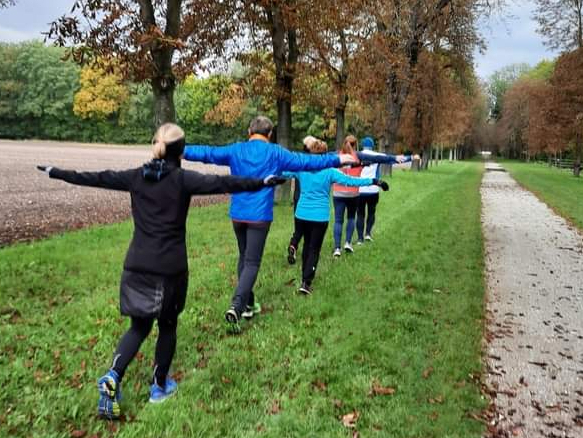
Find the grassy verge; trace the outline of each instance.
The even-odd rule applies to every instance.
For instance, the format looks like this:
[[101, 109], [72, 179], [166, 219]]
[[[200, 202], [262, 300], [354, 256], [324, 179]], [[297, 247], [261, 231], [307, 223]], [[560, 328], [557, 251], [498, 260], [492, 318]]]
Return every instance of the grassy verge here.
[[95, 419], [96, 380], [108, 366], [114, 346], [128, 324], [118, 314], [118, 281], [132, 226], [128, 223], [74, 232], [32, 244], [19, 245], [0, 250], [0, 288], [2, 299], [0, 334], [0, 435], [23, 437], [179, 437], [349, 437], [354, 433], [341, 422], [343, 415], [359, 412], [355, 427], [362, 437], [479, 437], [483, 428], [466, 414], [484, 407], [478, 388], [469, 376], [479, 370], [483, 290], [479, 187], [482, 167], [476, 163], [445, 164], [425, 173], [396, 172], [390, 192], [381, 196], [374, 243], [356, 248], [355, 254], [332, 260], [330, 234], [326, 239], [313, 296], [306, 298], [295, 294], [300, 267], [286, 265], [285, 249], [291, 230], [291, 208], [278, 206], [255, 293], [265, 309], [238, 337], [226, 336], [222, 319], [235, 283], [236, 245], [224, 205], [192, 210], [189, 222], [190, 285], [187, 307], [180, 320], [174, 370], [180, 381], [178, 396], [161, 405], [146, 404], [155, 332], [143, 345], [141, 354], [130, 366], [123, 385], [125, 421], [112, 424]]
[[545, 165], [535, 164], [513, 161], [502, 161], [502, 164], [519, 183], [534, 193], [542, 200], [564, 217], [568, 219], [583, 230], [583, 187], [583, 178], [575, 178], [571, 172], [549, 167]]

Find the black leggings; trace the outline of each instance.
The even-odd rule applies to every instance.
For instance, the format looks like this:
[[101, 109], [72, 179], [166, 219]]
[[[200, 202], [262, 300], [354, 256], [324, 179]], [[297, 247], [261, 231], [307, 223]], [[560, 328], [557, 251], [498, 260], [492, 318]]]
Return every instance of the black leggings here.
[[[120, 340], [115, 352], [111, 369], [115, 371], [121, 380], [128, 366], [139, 350], [143, 342], [149, 334], [153, 326], [154, 321], [157, 320], [159, 331], [156, 346], [153, 382], [164, 388], [167, 376], [175, 353], [177, 339], [176, 334], [178, 317], [184, 308], [188, 283], [188, 272], [174, 276], [161, 276], [145, 274], [125, 273], [130, 275], [122, 276], [122, 281], [131, 282], [137, 277], [147, 283], [161, 284], [163, 293], [161, 306], [158, 316], [147, 317], [130, 315], [131, 323], [130, 327]], [[122, 294], [122, 300], [129, 297]], [[134, 286], [139, 283], [133, 282]]]
[[[125, 373], [127, 367], [139, 350], [141, 345], [149, 334], [153, 326], [154, 318], [143, 318], [131, 317], [131, 324], [130, 328], [122, 337], [114, 354], [113, 364], [111, 368], [118, 374], [121, 380]], [[156, 345], [154, 374], [153, 378], [153, 382], [163, 387], [165, 386], [166, 377], [169, 371], [176, 348], [176, 340], [177, 318], [173, 319], [158, 319], [159, 334]]]
[[254, 296], [253, 289], [259, 270], [267, 236], [270, 228], [270, 223], [255, 223], [233, 222], [234, 231], [237, 238], [239, 252], [238, 269], [238, 284], [232, 299], [232, 306], [240, 317], [246, 306], [254, 306]]
[[302, 281], [310, 285], [314, 279], [324, 238], [328, 226], [328, 222], [321, 222], [309, 221], [296, 218], [296, 228], [301, 230], [304, 237], [304, 244], [302, 252]]
[[[362, 241], [364, 237], [365, 223], [365, 215], [366, 217], [366, 235], [371, 235], [372, 229], [374, 225], [375, 221], [376, 207], [379, 201], [379, 194], [365, 195], [361, 194], [358, 199], [359, 199], [357, 211], [357, 218], [356, 227], [359, 241]], [[367, 208], [369, 212], [366, 212]]]

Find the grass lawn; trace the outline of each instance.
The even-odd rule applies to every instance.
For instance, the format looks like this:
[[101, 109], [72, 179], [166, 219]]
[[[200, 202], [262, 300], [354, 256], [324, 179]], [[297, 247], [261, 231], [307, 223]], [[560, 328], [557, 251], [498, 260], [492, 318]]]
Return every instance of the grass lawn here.
[[583, 178], [577, 178], [573, 176], [572, 172], [555, 168], [544, 165], [504, 160], [501, 163], [520, 184], [537, 195], [541, 199], [561, 215], [566, 218], [583, 230]]
[[[265, 311], [236, 336], [227, 336], [223, 319], [235, 283], [236, 245], [225, 205], [190, 210], [188, 243], [191, 273], [187, 306], [179, 321], [178, 347], [173, 370], [180, 382], [177, 396], [161, 405], [147, 404], [155, 330], [142, 347], [142, 353], [129, 367], [123, 386], [125, 421], [110, 423], [96, 419], [96, 379], [107, 370], [116, 342], [128, 324], [118, 313], [118, 283], [131, 231], [130, 223], [94, 228], [0, 250], [0, 386], [0, 436], [31, 437], [183, 437], [352, 437], [355, 429], [364, 437], [468, 438], [481, 436], [482, 425], [467, 416], [485, 406], [474, 378], [481, 370], [480, 352], [483, 310], [483, 255], [478, 188], [483, 167], [479, 163], [444, 164], [425, 173], [395, 172], [390, 192], [381, 195], [373, 243], [356, 248], [356, 253], [333, 261], [330, 230], [326, 239], [312, 297], [296, 295], [300, 267], [287, 265], [285, 250], [292, 226], [291, 207], [278, 206], [255, 292]], [[343, 426], [342, 416], [358, 412], [354, 430]]]

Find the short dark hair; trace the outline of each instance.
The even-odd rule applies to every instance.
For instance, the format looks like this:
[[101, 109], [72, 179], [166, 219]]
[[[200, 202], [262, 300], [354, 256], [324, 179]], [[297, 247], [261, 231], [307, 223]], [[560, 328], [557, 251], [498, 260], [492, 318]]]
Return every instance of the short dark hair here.
[[249, 134], [253, 135], [254, 134], [258, 134], [262, 135], [267, 136], [272, 132], [273, 128], [273, 123], [268, 117], [262, 116], [257, 116], [250, 122], [249, 129]]

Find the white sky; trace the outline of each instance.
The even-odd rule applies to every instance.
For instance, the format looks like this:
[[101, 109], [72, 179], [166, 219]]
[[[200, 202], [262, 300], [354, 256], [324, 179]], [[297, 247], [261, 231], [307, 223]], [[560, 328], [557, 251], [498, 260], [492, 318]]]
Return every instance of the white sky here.
[[[488, 46], [485, 54], [476, 53], [475, 62], [478, 75], [484, 80], [495, 71], [509, 64], [523, 62], [534, 65], [543, 59], [553, 58], [558, 54], [549, 52], [542, 44], [541, 37], [535, 32], [536, 24], [532, 19], [533, 0], [514, 0], [508, 12], [512, 17], [503, 22], [499, 19], [492, 20], [488, 23], [483, 23], [482, 27]], [[70, 10], [75, 0], [17, 0], [17, 5], [0, 11], [0, 42], [16, 42], [31, 39], [44, 39], [42, 32], [46, 32], [49, 28], [49, 23]]]

